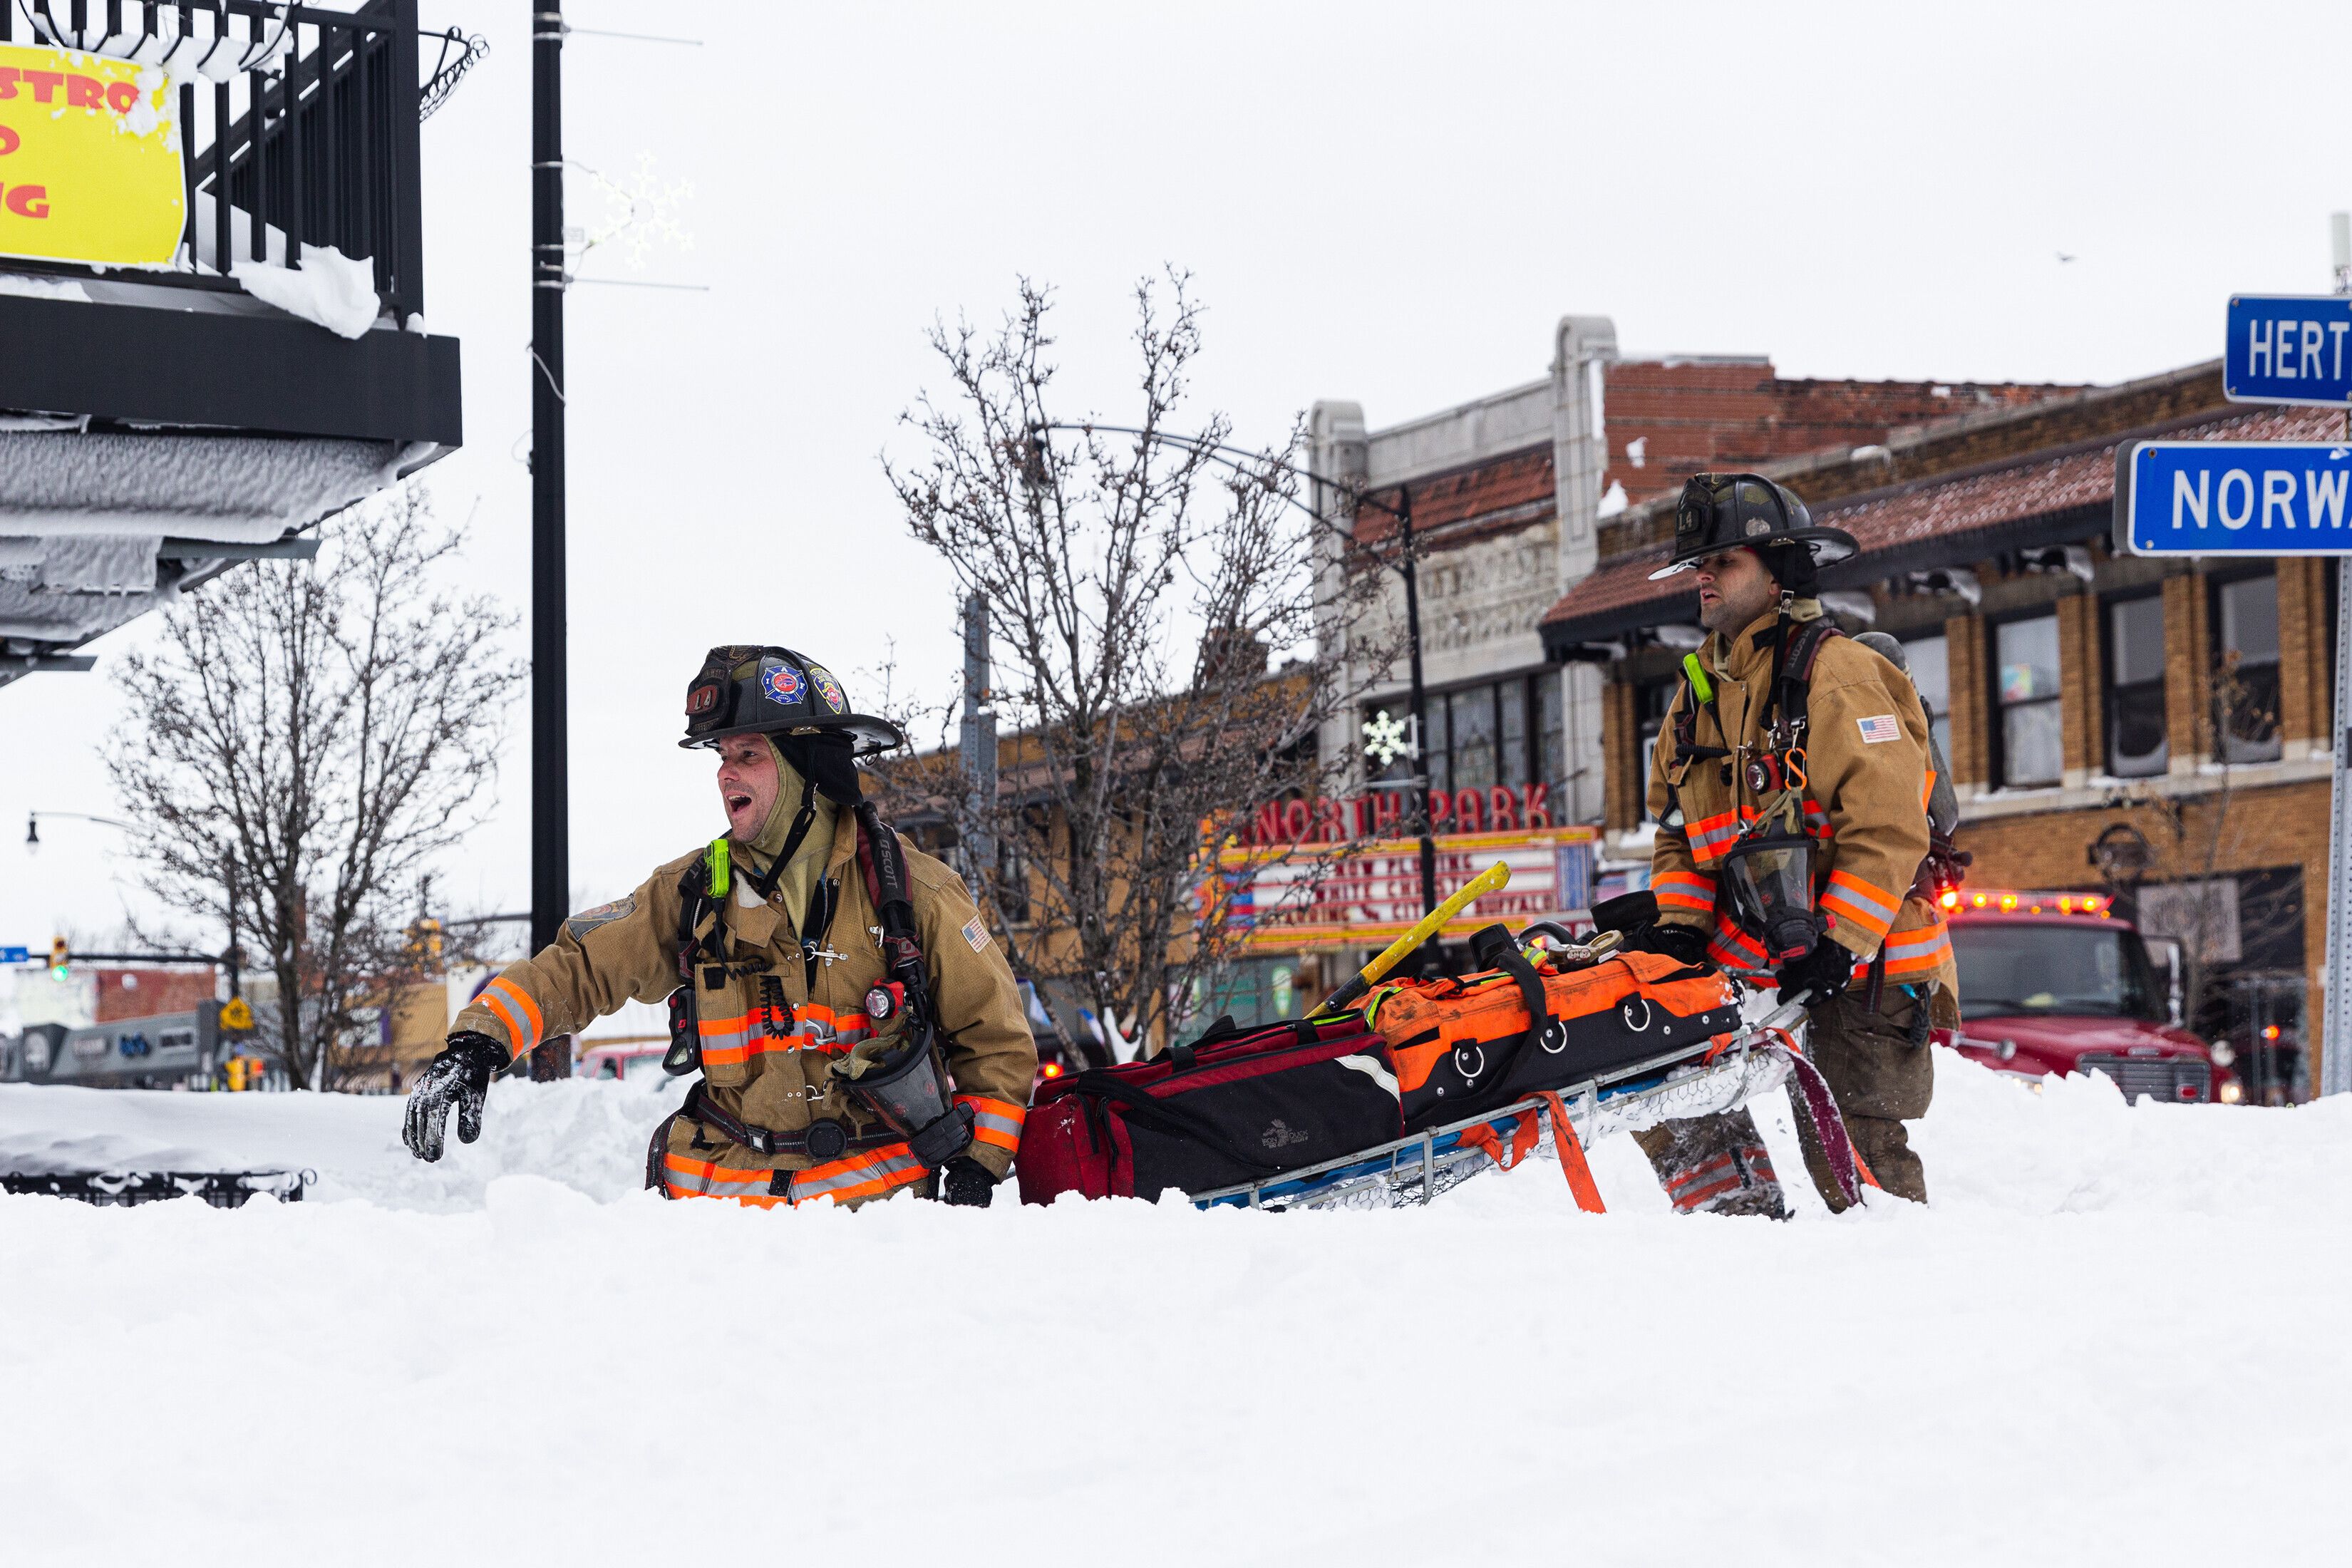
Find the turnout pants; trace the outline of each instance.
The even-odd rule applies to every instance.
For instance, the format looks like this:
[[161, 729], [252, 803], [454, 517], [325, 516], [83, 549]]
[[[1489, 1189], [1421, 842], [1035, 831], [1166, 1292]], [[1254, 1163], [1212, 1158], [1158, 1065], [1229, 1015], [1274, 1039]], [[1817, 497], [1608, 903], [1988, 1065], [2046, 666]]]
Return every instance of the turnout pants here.
[[[1809, 1011], [1808, 1050], [1829, 1087], [1863, 1161], [1886, 1192], [1924, 1204], [1927, 1194], [1922, 1163], [1909, 1146], [1905, 1122], [1926, 1114], [1933, 1094], [1932, 1054], [1927, 1046], [1911, 1044], [1914, 1010], [1927, 1004], [1889, 985], [1877, 1013], [1865, 1009], [1858, 993], [1843, 993]], [[1751, 1114], [1744, 1110], [1660, 1124], [1634, 1134], [1675, 1206], [1687, 1212], [1786, 1215], [1779, 1182]], [[1806, 1117], [1796, 1119], [1809, 1174], [1833, 1213], [1846, 1206]]]

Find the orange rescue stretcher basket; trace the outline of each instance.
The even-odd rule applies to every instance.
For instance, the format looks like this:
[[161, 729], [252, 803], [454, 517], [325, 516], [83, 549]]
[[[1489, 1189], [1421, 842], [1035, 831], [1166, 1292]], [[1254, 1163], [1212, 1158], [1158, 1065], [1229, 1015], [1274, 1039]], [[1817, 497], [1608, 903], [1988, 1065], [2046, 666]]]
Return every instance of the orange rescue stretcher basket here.
[[[1525, 973], [1500, 969], [1460, 977], [1385, 982], [1374, 987], [1362, 1007], [1368, 1023], [1390, 1046], [1408, 1131], [1451, 1121], [1732, 1033], [1739, 1027], [1739, 1004], [1734, 987], [1721, 973], [1654, 952], [1620, 951], [1585, 967], [1561, 970], [1534, 949]], [[1533, 987], [1539, 987], [1544, 1017], [1538, 1026], [1529, 1005]]]

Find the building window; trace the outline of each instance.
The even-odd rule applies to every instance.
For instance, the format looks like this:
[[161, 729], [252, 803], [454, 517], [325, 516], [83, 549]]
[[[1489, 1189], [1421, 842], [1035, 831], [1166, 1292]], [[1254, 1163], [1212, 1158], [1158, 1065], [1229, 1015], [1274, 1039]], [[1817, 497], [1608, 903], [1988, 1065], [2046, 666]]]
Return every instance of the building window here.
[[1450, 718], [1449, 728], [1453, 788], [1486, 789], [1496, 784], [1496, 722], [1497, 689], [1493, 685], [1451, 693], [1446, 701]]
[[996, 847], [995, 894], [998, 909], [1008, 927], [1022, 928], [1031, 924], [1030, 879], [1027, 863], [1019, 847], [1012, 842], [1000, 839]]
[[2105, 607], [2106, 641], [2106, 765], [2110, 773], [2118, 777], [2146, 777], [2164, 773], [2168, 764], [2166, 706], [2163, 600], [2158, 595], [2109, 602]]
[[2213, 703], [2221, 759], [2231, 763], [2275, 761], [2283, 754], [2279, 724], [2280, 653], [2277, 584], [2275, 572], [2214, 584], [2210, 623], [2214, 632]]
[[1948, 638], [1943, 634], [1909, 639], [1902, 644], [1912, 682], [1926, 711], [1939, 755], [1949, 761], [1950, 742]]
[[1422, 739], [1424, 750], [1423, 759], [1430, 788], [1442, 794], [1450, 794], [1454, 786], [1448, 744], [1448, 700], [1445, 696], [1433, 694], [1426, 698], [1427, 721]]
[[[1498, 763], [1500, 782], [1510, 784], [1532, 781], [1538, 776], [1531, 769], [1528, 742], [1529, 700], [1530, 693], [1525, 682], [1505, 682], [1498, 689]], [[1540, 682], [1543, 676], [1530, 678]]]
[[2022, 788], [2053, 785], [2062, 782], [2063, 752], [2059, 677], [2059, 641], [2057, 619], [2053, 614], [2001, 624], [1995, 628], [1994, 697], [2000, 721], [1997, 730], [2000, 750], [1998, 779], [2002, 787]]
[[1548, 783], [1559, 810], [1568, 802], [1564, 718], [1564, 679], [1559, 672], [1548, 671], [1530, 678], [1535, 696], [1534, 705], [1538, 738], [1533, 782]]

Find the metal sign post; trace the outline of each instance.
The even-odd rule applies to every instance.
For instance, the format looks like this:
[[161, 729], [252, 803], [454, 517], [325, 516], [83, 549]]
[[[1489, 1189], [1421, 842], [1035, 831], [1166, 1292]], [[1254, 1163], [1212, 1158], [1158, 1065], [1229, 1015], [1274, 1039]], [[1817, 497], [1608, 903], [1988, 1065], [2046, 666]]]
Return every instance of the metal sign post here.
[[2352, 788], [2347, 788], [2347, 768], [2352, 768], [2352, 563], [2337, 563], [2337, 601], [2330, 835], [2326, 955], [2322, 974], [2324, 1013], [2319, 1093], [2352, 1092], [2352, 984], [2346, 982], [2346, 964], [2352, 960], [2352, 947], [2347, 947], [2347, 923], [2352, 921]]

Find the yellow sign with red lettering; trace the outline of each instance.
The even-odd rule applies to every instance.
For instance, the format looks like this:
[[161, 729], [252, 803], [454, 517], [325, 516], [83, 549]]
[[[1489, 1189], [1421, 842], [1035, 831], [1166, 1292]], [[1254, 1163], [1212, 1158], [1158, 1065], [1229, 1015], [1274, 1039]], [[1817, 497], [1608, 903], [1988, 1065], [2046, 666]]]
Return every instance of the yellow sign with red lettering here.
[[70, 50], [0, 45], [0, 255], [119, 266], [169, 266], [177, 257], [185, 219], [183, 161], [178, 129], [168, 110], [170, 89], [161, 69]]

